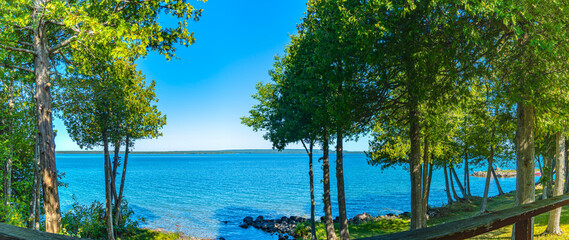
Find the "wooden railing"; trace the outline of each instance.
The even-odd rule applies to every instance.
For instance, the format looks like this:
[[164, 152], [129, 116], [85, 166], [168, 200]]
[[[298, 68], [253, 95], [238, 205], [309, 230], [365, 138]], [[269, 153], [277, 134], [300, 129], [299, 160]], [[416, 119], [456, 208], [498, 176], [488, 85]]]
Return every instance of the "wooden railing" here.
[[61, 235], [44, 232], [31, 229], [18, 227], [11, 225], [0, 223], [0, 240], [79, 240], [79, 238], [72, 237]]
[[453, 240], [471, 238], [509, 225], [516, 224], [516, 230], [515, 235], [516, 239], [531, 239], [531, 218], [538, 215], [569, 204], [569, 195], [563, 195], [544, 200], [540, 200], [533, 203], [522, 205], [488, 214], [461, 220], [410, 231], [365, 238], [361, 239], [370, 240], [397, 240], [401, 239], [412, 240], [428, 240], [451, 239]]

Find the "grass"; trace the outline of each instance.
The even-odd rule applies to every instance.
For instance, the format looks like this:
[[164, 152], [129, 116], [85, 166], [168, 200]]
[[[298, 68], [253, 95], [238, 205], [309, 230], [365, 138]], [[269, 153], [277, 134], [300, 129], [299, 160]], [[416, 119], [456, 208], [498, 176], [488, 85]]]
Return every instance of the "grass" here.
[[[350, 236], [355, 239], [359, 238], [386, 234], [409, 230], [409, 224], [411, 222], [407, 219], [382, 219], [371, 221], [361, 224], [349, 226]], [[429, 220], [428, 221], [428, 226], [432, 226], [448, 222], [469, 218], [479, 213], [482, 197], [473, 197], [469, 203], [456, 203], [436, 209], [442, 214]], [[534, 239], [546, 240], [563, 239], [569, 239], [569, 206], [562, 207], [561, 224], [560, 226], [564, 234], [560, 235], [542, 235], [546, 228], [548, 223], [549, 213], [536, 216], [534, 222]], [[513, 207], [515, 200], [515, 192], [500, 195], [489, 199], [487, 208], [489, 212], [493, 212]], [[473, 239], [511, 239], [512, 225], [472, 238]], [[326, 239], [325, 231], [325, 227], [323, 223], [317, 223], [316, 227], [318, 239]], [[299, 225], [298, 229], [305, 232], [307, 237], [310, 233], [307, 228], [308, 224], [304, 225]], [[536, 189], [536, 198], [541, 195], [541, 189]], [[339, 225], [335, 224], [336, 235], [339, 235]]]

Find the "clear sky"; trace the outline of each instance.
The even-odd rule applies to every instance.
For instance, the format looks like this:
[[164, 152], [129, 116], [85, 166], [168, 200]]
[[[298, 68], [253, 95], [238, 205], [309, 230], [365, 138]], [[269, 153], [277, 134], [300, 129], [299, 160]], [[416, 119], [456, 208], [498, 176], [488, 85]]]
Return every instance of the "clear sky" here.
[[[262, 138], [263, 132], [255, 132], [240, 123], [240, 117], [245, 116], [256, 102], [250, 96], [255, 93], [255, 83], [271, 81], [267, 72], [272, 68], [273, 58], [276, 54], [282, 54], [285, 46], [289, 41], [289, 35], [296, 33], [296, 25], [300, 23], [306, 8], [306, 0], [289, 0], [283, 1], [261, 0], [238, 1], [232, 0], [210, 0], [205, 3], [196, 1], [194, 6], [203, 9], [202, 18], [197, 22], [190, 22], [189, 30], [194, 32], [196, 43], [188, 47], [178, 47], [176, 53], [179, 58], [167, 62], [164, 57], [154, 53], [137, 62], [139, 68], [146, 76], [148, 81], [153, 78], [156, 82], [156, 93], [159, 100], [158, 109], [167, 115], [167, 124], [163, 130], [163, 136], [157, 139], [136, 141], [135, 151], [169, 151], [247, 149], [270, 149], [272, 144]], [[53, 122], [57, 130], [56, 151], [81, 150], [69, 137], [61, 120], [57, 119]], [[363, 138], [358, 142], [346, 142], [344, 149], [355, 151], [367, 150], [368, 138]], [[288, 148], [301, 148], [301, 145], [292, 145]], [[161, 20], [166, 24], [172, 24], [165, 18]]]

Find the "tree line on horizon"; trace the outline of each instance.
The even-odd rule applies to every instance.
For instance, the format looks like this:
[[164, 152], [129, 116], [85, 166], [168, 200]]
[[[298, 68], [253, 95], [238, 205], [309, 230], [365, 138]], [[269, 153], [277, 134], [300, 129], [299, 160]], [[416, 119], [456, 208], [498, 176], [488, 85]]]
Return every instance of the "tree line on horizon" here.
[[[449, 204], [456, 200], [467, 201], [470, 196], [469, 164], [488, 165], [481, 214], [485, 213], [490, 178], [495, 175], [494, 165], [498, 160], [516, 156], [516, 206], [535, 201], [534, 168], [537, 160], [543, 176], [540, 181], [544, 186], [543, 198], [560, 195], [567, 191], [567, 171], [566, 167], [568, 146], [565, 142], [569, 109], [569, 50], [568, 1], [504, 1], [500, 0], [480, 1], [447, 0], [439, 1], [398, 1], [368, 0], [364, 1], [308, 0], [306, 13], [282, 55], [275, 57], [273, 69], [269, 73], [271, 81], [257, 83], [257, 93], [253, 96], [258, 102], [241, 121], [256, 131], [266, 131], [264, 136], [277, 149], [283, 149], [290, 143], [302, 143], [308, 155], [311, 203], [311, 219], [312, 239], [316, 239], [315, 228], [313, 150], [319, 147], [324, 151], [322, 159], [324, 193], [323, 198], [327, 240], [336, 239], [330, 201], [329, 146], [335, 143], [337, 188], [341, 239], [349, 239], [343, 179], [342, 143], [365, 134], [372, 135], [367, 156], [369, 164], [384, 167], [402, 165], [409, 170], [411, 186], [411, 229], [427, 227], [427, 212], [431, 176], [434, 168], [443, 168]], [[559, 235], [560, 208], [552, 211], [546, 233]], [[462, 184], [456, 173], [455, 166], [464, 166], [465, 176]], [[463, 197], [453, 189], [456, 183]]]
[[[158, 52], [168, 60], [175, 57], [176, 46], [188, 46], [194, 43], [193, 33], [188, 31], [188, 21], [199, 21], [202, 11], [183, 0], [129, 1], [119, 0], [101, 1], [31, 0], [0, 1], [0, 155], [2, 186], [0, 212], [0, 221], [19, 226], [55, 233], [68, 233], [63, 225], [58, 189], [64, 183], [60, 182], [61, 174], [56, 168], [53, 120], [54, 114], [62, 119], [71, 138], [82, 148], [102, 147], [104, 152], [105, 194], [104, 223], [106, 239], [115, 239], [118, 230], [113, 229], [127, 221], [123, 192], [129, 151], [138, 139], [159, 137], [161, 128], [166, 124], [166, 117], [156, 108], [155, 81], [147, 82], [145, 76], [138, 70], [135, 62], [153, 52]], [[159, 16], [170, 16], [176, 25], [172, 26], [159, 22]], [[118, 154], [124, 146], [124, 157]]]

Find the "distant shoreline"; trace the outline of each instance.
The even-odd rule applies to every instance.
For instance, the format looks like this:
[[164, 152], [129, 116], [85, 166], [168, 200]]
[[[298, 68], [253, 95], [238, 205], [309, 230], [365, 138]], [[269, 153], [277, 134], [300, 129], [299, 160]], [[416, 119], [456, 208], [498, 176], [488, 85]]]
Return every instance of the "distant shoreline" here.
[[[306, 154], [306, 151], [303, 149], [286, 149], [282, 151], [275, 150], [269, 149], [248, 149], [246, 150], [213, 150], [191, 151], [137, 151], [129, 152], [129, 154], [189, 154], [239, 154]], [[103, 154], [103, 151], [56, 151], [56, 154]], [[344, 154], [363, 154], [363, 151], [344, 151]], [[315, 155], [322, 154], [322, 150], [315, 150], [314, 153]], [[335, 151], [330, 151], [330, 154], [335, 154]], [[119, 153], [124, 155], [124, 150]]]

